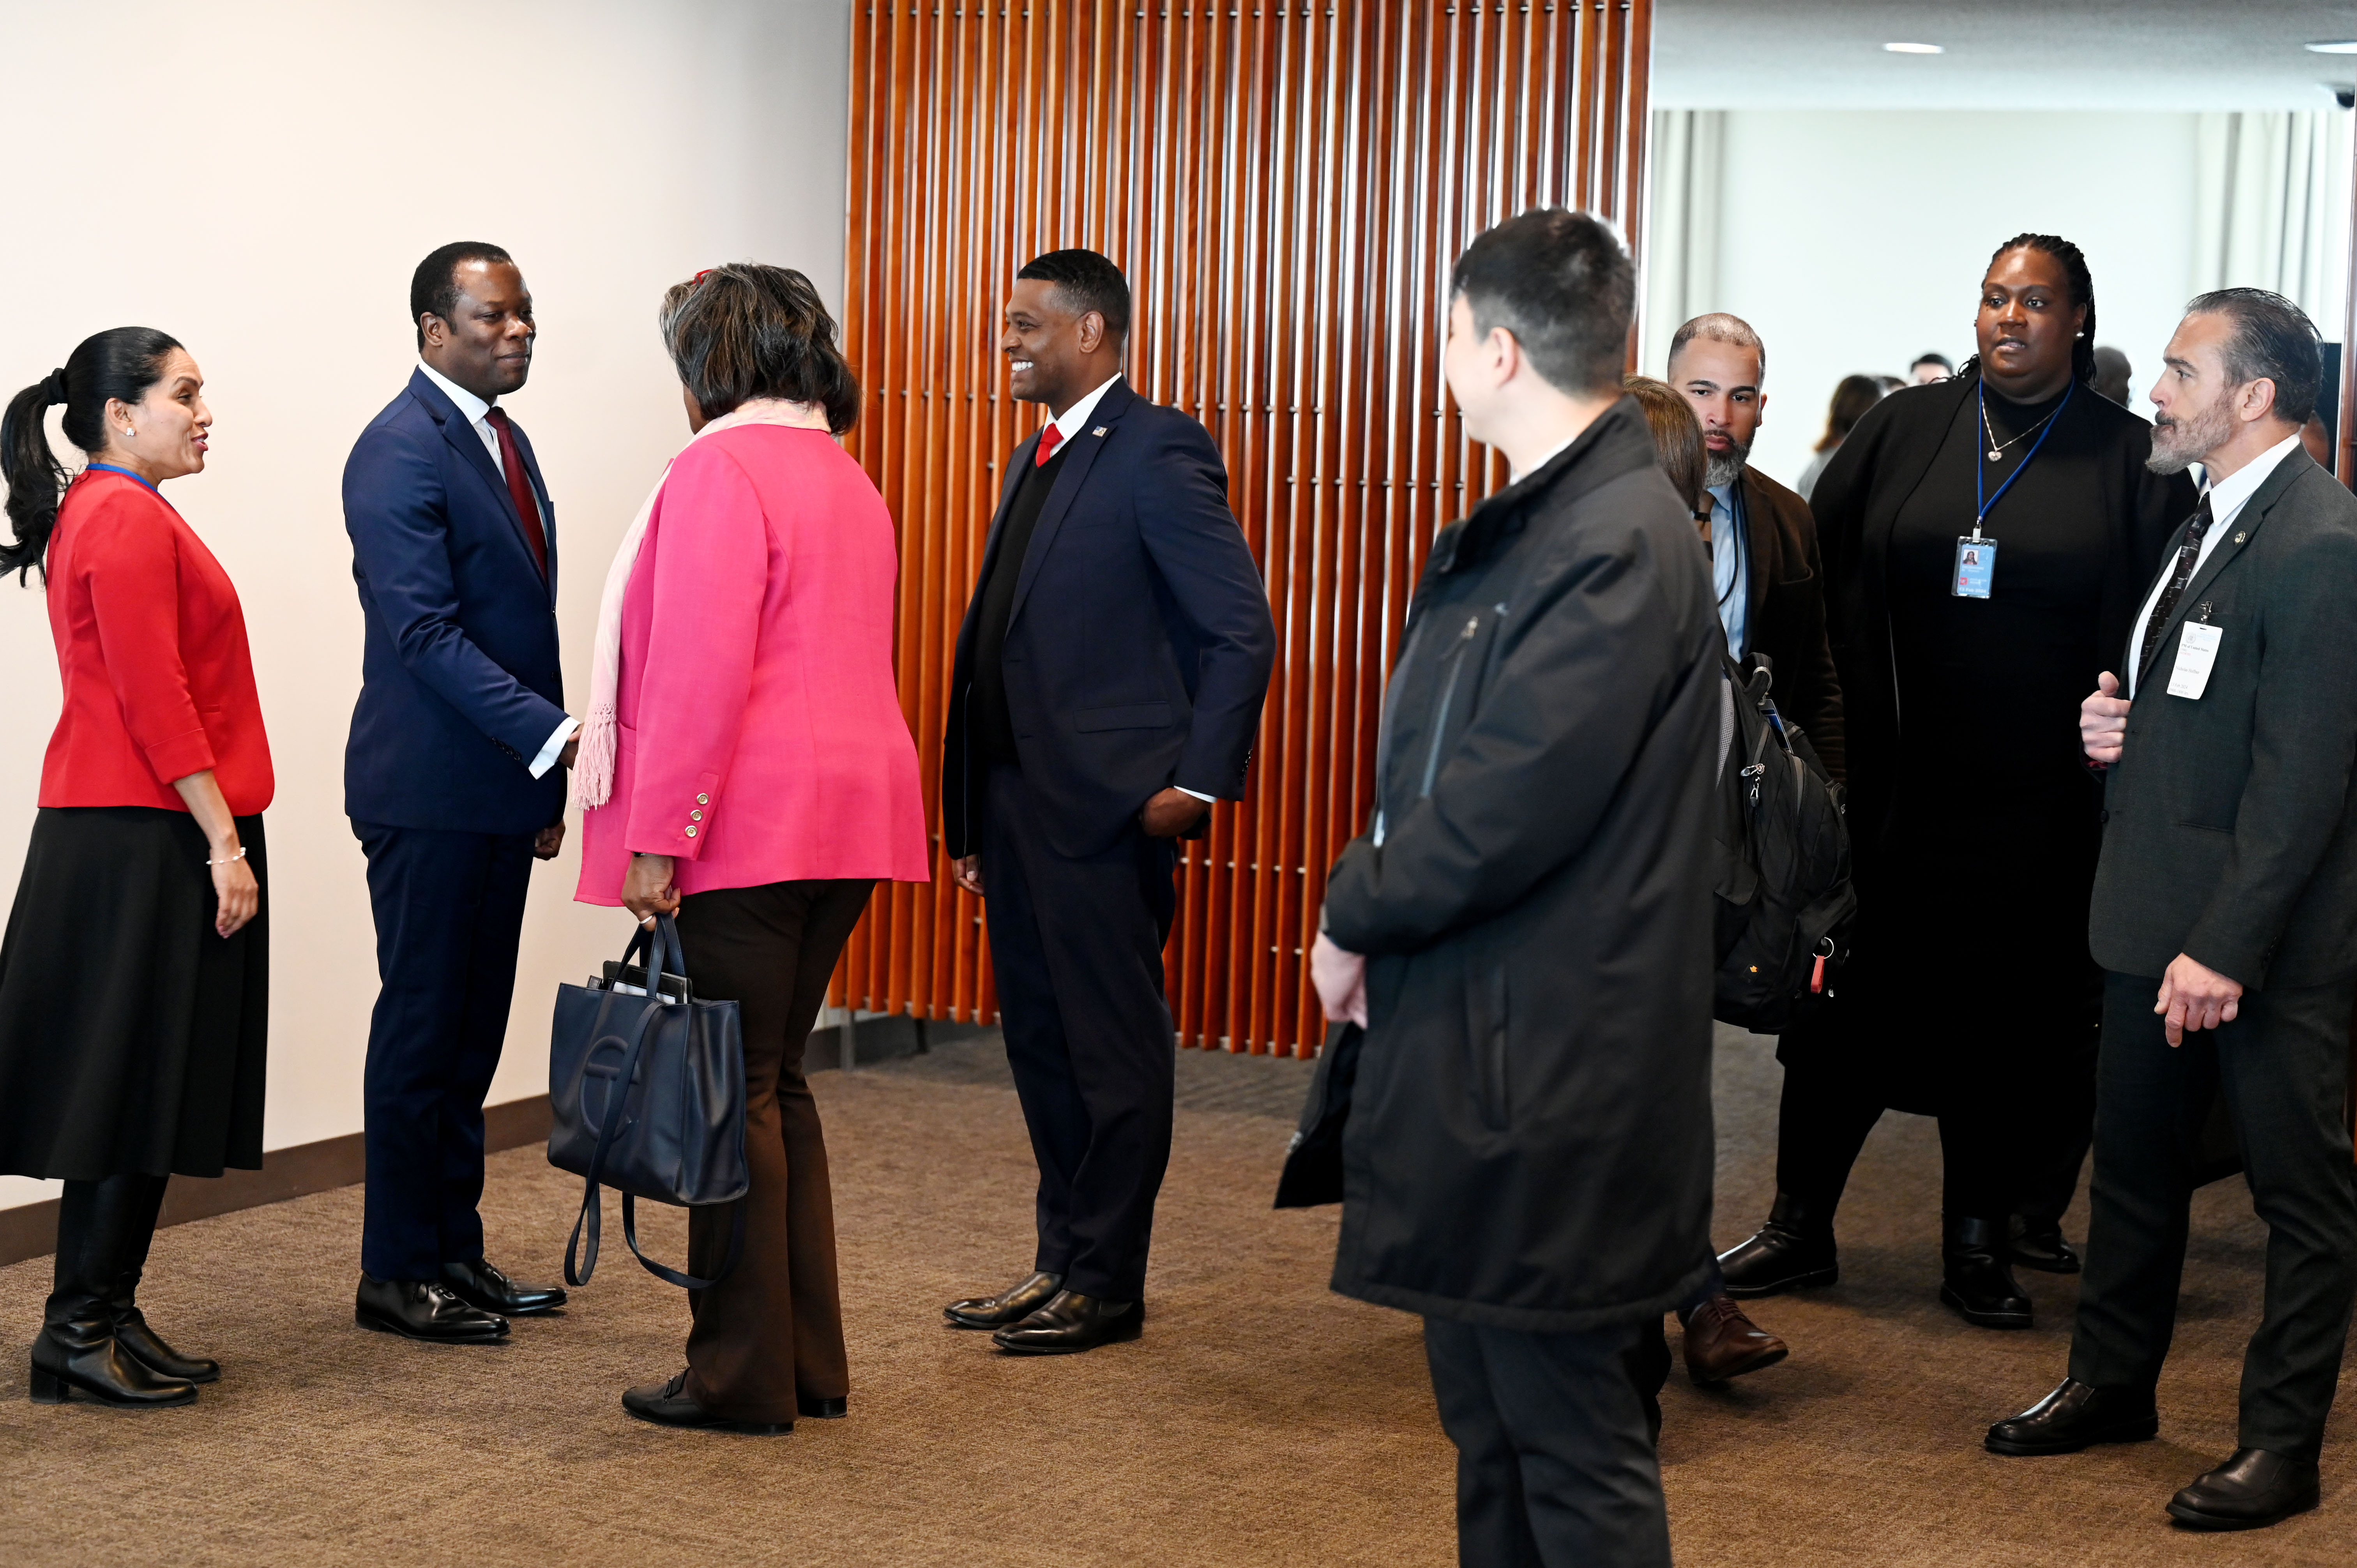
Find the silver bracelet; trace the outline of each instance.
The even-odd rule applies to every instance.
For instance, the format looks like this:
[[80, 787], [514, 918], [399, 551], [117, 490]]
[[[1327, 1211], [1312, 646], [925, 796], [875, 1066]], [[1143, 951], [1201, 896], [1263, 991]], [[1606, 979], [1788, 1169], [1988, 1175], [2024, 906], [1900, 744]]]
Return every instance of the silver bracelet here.
[[231, 864], [246, 857], [247, 852], [246, 847], [242, 846], [233, 855], [218, 859], [209, 859], [204, 863], [209, 866]]

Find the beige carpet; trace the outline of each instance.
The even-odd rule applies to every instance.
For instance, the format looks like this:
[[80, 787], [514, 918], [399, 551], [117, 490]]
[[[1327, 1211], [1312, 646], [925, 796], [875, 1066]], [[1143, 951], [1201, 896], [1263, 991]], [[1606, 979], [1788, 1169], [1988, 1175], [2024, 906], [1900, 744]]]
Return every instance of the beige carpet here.
[[[1453, 1562], [1452, 1455], [1433, 1417], [1415, 1321], [1327, 1293], [1335, 1211], [1274, 1214], [1265, 1207], [1304, 1065], [1186, 1055], [1178, 1146], [1161, 1209], [1146, 1340], [1076, 1359], [1013, 1360], [938, 1324], [941, 1300], [1005, 1280], [1028, 1263], [1028, 1156], [1015, 1103], [985, 1042], [819, 1082], [835, 1165], [854, 1375], [853, 1417], [764, 1440], [668, 1432], [630, 1421], [615, 1402], [624, 1385], [676, 1369], [684, 1305], [617, 1248], [565, 1317], [524, 1324], [502, 1349], [429, 1348], [357, 1330], [349, 1318], [361, 1196], [350, 1189], [178, 1228], [158, 1237], [148, 1305], [172, 1338], [225, 1359], [228, 1376], [193, 1408], [141, 1414], [29, 1405], [20, 1356], [0, 1368], [0, 1563], [35, 1565], [451, 1563], [622, 1564], [1444, 1564]], [[2255, 1316], [2261, 1236], [2235, 1184], [2204, 1194], [2159, 1443], [2054, 1460], [1997, 1460], [1978, 1449], [1979, 1430], [2061, 1376], [2072, 1285], [2031, 1274], [2040, 1326], [2015, 1336], [1970, 1329], [1932, 1302], [1936, 1150], [1928, 1124], [1893, 1116], [1875, 1134], [1844, 1218], [1845, 1283], [1810, 1297], [1760, 1304], [1759, 1318], [1795, 1343], [1791, 1362], [1710, 1396], [1673, 1381], [1663, 1451], [1678, 1557], [1690, 1564], [2357, 1563], [2357, 1461], [2344, 1419], [2334, 1427], [2323, 1512], [2261, 1535], [2203, 1539], [2173, 1532], [2159, 1512], [2169, 1490], [2231, 1448], [2240, 1343]], [[1721, 1047], [1722, 1240], [1738, 1238], [1765, 1204], [1777, 1072], [1763, 1043], [1728, 1035]], [[529, 1150], [496, 1157], [488, 1208], [494, 1257], [531, 1277], [553, 1277], [577, 1189]], [[0, 1318], [28, 1338], [48, 1279], [46, 1259], [0, 1271]], [[667, 1216], [650, 1249], [677, 1259], [682, 1228]]]

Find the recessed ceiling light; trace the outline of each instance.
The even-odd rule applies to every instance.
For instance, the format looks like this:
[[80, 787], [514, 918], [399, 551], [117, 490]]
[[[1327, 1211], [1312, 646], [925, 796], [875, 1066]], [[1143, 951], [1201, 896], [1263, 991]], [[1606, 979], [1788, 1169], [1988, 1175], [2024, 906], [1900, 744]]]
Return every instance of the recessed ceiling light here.
[[1943, 46], [1914, 42], [1888, 42], [1882, 47], [1887, 52], [1913, 55], [1938, 55], [1944, 52]]
[[2321, 54], [2337, 55], [2349, 55], [2357, 54], [2357, 40], [2309, 43], [2306, 47], [2309, 51]]

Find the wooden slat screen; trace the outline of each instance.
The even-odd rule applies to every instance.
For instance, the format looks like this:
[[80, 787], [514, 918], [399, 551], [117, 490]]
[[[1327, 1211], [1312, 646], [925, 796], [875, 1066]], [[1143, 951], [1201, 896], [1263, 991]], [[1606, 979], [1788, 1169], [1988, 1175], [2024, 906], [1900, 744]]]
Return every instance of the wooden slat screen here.
[[[1233, 507], [1267, 580], [1280, 653], [1245, 801], [1216, 808], [1210, 839], [1187, 846], [1167, 976], [1182, 1042], [1304, 1055], [1323, 1035], [1305, 962], [1328, 865], [1367, 816], [1380, 695], [1411, 589], [1435, 530], [1503, 481], [1502, 466], [1466, 442], [1441, 388], [1438, 355], [1448, 264], [1466, 242], [1499, 219], [1538, 205], [1587, 207], [1634, 231], [1641, 202], [1652, 0], [1575, 0], [1505, 5], [1356, 0], [1289, 6], [1178, 0], [865, 5], [854, 31], [846, 337], [866, 399], [850, 446], [879, 486], [900, 529], [899, 686], [929, 780], [937, 777], [954, 638], [978, 565], [1006, 456], [1045, 416], [1007, 394], [996, 317], [1017, 267], [1044, 250], [1084, 244], [1122, 265], [1135, 295], [1128, 375], [1142, 394], [1200, 418], [1225, 454]], [[978, 901], [954, 888], [943, 868], [932, 885], [881, 888], [845, 957], [836, 998], [867, 1009], [964, 1019], [996, 1015]]]

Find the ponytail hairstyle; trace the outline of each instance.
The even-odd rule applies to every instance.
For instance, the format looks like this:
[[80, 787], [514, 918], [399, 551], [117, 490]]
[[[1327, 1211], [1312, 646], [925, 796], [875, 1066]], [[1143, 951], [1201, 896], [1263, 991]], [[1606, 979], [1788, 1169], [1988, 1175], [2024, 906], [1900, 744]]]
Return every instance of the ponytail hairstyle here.
[[[2084, 307], [2084, 320], [2072, 346], [2072, 380], [2092, 386], [2096, 379], [2094, 355], [2097, 316], [2091, 274], [2080, 247], [2056, 235], [2026, 232], [2013, 237], [1998, 246], [1990, 258], [1989, 266], [2009, 251], [2027, 248], [2052, 257], [2062, 264], [2072, 306]], [[1955, 371], [1959, 378], [1979, 370], [1979, 356], [1975, 354]]]
[[110, 399], [135, 405], [161, 378], [168, 356], [182, 345], [156, 329], [132, 327], [110, 329], [87, 338], [70, 354], [66, 365], [12, 397], [0, 419], [0, 473], [6, 484], [5, 511], [13, 529], [14, 542], [0, 544], [0, 577], [15, 571], [21, 585], [37, 567], [45, 572], [45, 554], [70, 475], [54, 455], [44, 425], [48, 409], [64, 404], [63, 431], [70, 443], [93, 456], [105, 447], [104, 412]]

